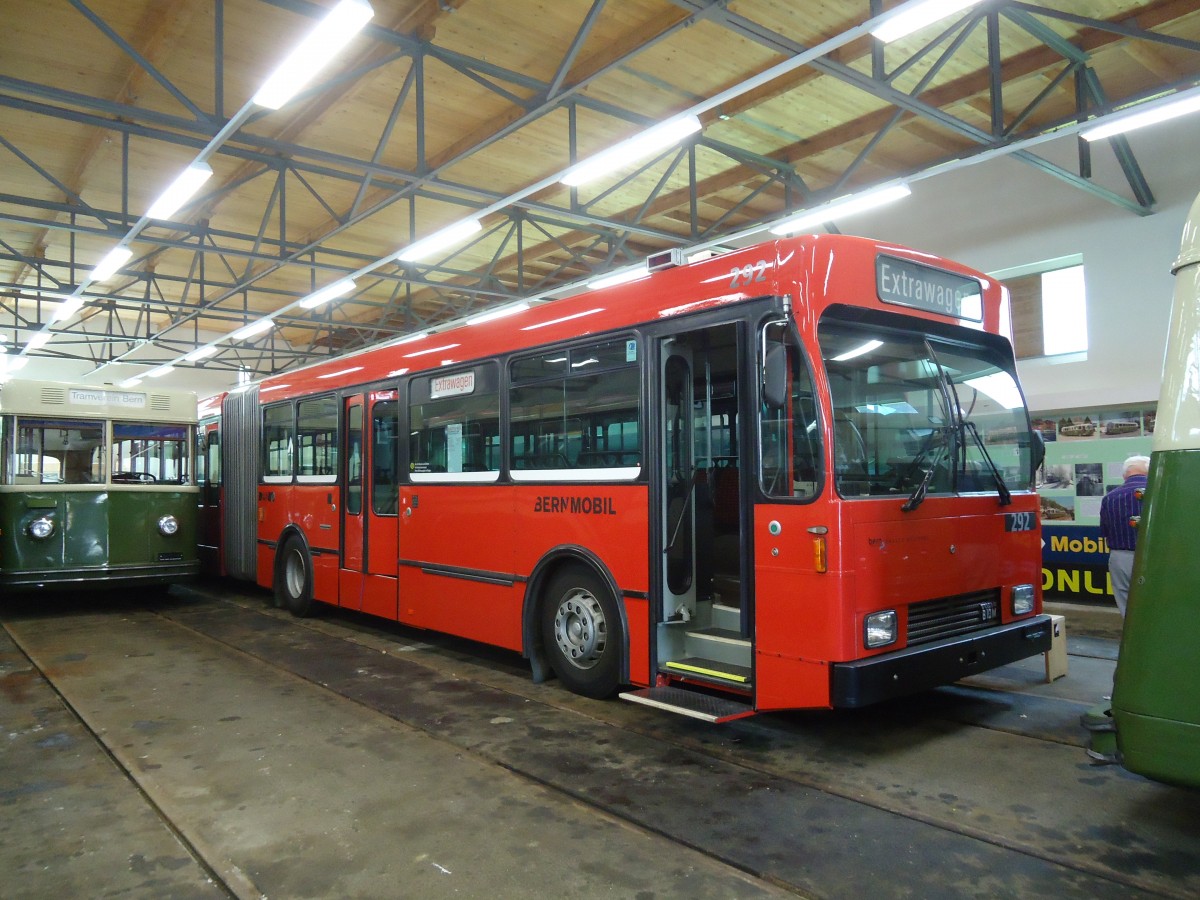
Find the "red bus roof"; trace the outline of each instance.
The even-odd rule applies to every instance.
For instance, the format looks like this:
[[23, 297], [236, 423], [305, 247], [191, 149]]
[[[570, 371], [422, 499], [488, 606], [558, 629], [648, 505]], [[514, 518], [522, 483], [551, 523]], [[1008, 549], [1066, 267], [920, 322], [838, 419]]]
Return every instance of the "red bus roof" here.
[[[837, 303], [874, 307], [936, 321], [951, 321], [995, 333], [999, 330], [1000, 285], [995, 279], [948, 260], [897, 245], [852, 236], [821, 234], [785, 238], [722, 254], [708, 259], [651, 273], [633, 282], [545, 303], [495, 320], [474, 325], [461, 324], [414, 339], [400, 339], [263, 379], [259, 388], [273, 400], [336, 389], [342, 385], [384, 381], [407, 373], [432, 369], [548, 343], [607, 332], [771, 295], [792, 294], [795, 316], [813, 327], [827, 306]], [[972, 322], [911, 308], [902, 308], [879, 301], [876, 289], [876, 260], [880, 253], [976, 279], [983, 286], [983, 321]]]

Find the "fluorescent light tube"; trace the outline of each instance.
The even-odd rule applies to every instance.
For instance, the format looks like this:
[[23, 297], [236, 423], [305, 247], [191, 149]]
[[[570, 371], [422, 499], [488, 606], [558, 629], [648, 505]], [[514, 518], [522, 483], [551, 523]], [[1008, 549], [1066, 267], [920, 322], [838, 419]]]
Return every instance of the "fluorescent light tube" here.
[[672, 119], [651, 128], [589, 158], [568, 169], [561, 179], [561, 183], [571, 186], [577, 186], [615, 171], [635, 161], [676, 144], [689, 135], [702, 129], [698, 116], [690, 115]]
[[89, 275], [89, 281], [103, 282], [115, 274], [132, 256], [132, 250], [123, 246], [118, 246], [111, 250], [95, 267]]
[[65, 297], [61, 301], [50, 319], [50, 323], [61, 321], [68, 319], [77, 313], [85, 304], [85, 299], [82, 297]]
[[345, 295], [356, 287], [354, 279], [345, 278], [320, 289], [300, 300], [298, 305], [302, 308], [312, 309], [338, 297]]
[[905, 10], [890, 18], [871, 30], [872, 35], [885, 43], [896, 40], [950, 15], [976, 4], [980, 0], [925, 0], [925, 2], [912, 2]]
[[787, 235], [847, 216], [862, 212], [908, 196], [912, 193], [907, 184], [901, 184], [870, 190], [860, 194], [852, 195], [832, 201], [779, 223], [770, 229], [775, 235]]
[[166, 219], [170, 217], [188, 201], [213, 174], [211, 167], [205, 162], [195, 162], [187, 167], [155, 201], [146, 213], [147, 217], [153, 219]]
[[529, 309], [529, 304], [523, 301], [489, 311], [470, 317], [465, 320], [465, 325], [475, 325], [505, 317]]
[[397, 253], [395, 257], [398, 261], [414, 262], [447, 248], [480, 231], [482, 227], [478, 219], [468, 219], [453, 224], [411, 244]]
[[1161, 122], [1200, 110], [1200, 91], [1188, 91], [1181, 95], [1161, 99], [1150, 104], [1145, 104], [1103, 118], [1098, 126], [1081, 131], [1080, 136], [1089, 141], [1104, 139], [1122, 133]]
[[52, 337], [50, 332], [43, 331], [33, 335], [26, 341], [26, 351], [39, 349], [49, 343]]
[[306, 85], [367, 23], [373, 16], [373, 8], [364, 0], [341, 0], [277, 68], [252, 98], [253, 103], [271, 109], [279, 109]]
[[274, 324], [273, 320], [270, 317], [261, 319], [234, 332], [230, 335], [230, 339], [236, 341], [242, 341], [258, 335], [270, 330]]
[[29, 361], [27, 357], [20, 356], [18, 357], [8, 358], [6, 367], [9, 372], [14, 372], [24, 368]]
[[218, 352], [218, 348], [214, 345], [207, 345], [196, 349], [184, 356], [184, 360], [190, 362], [195, 362], [209, 357]]
[[132, 377], [119, 382], [118, 386], [122, 388], [131, 388], [141, 384], [142, 378], [140, 377]]
[[175, 370], [174, 365], [169, 364], [165, 364], [154, 369], [146, 373], [146, 377], [151, 378], [158, 378], [166, 375]]

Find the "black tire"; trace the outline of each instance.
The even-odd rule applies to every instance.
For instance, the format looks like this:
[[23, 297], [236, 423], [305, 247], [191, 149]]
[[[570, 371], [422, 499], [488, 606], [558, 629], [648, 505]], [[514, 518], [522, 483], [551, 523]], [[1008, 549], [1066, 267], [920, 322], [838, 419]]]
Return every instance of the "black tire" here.
[[569, 690], [585, 696], [601, 699], [611, 696], [620, 685], [623, 632], [618, 608], [610, 590], [594, 572], [577, 565], [561, 571], [552, 578], [545, 592], [542, 610], [542, 635], [545, 652], [555, 673]]
[[311, 559], [301, 540], [292, 538], [285, 541], [277, 559], [274, 588], [274, 600], [276, 607], [282, 608], [286, 607], [295, 617], [308, 617], [313, 611], [313, 580]]

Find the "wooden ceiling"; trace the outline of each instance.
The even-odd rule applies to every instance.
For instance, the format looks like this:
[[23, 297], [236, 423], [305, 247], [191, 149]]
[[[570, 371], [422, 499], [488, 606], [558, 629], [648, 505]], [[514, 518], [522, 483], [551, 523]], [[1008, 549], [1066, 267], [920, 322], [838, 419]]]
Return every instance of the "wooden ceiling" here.
[[[375, 18], [302, 95], [276, 111], [249, 106], [250, 98], [283, 56], [317, 24], [333, 0], [0, 0], [0, 329], [15, 354], [88, 362], [108, 382], [166, 363], [262, 375], [462, 318], [521, 298], [550, 299], [592, 277], [670, 247], [715, 247], [746, 240], [783, 216], [859, 189], [1004, 152], [1136, 214], [1152, 211], [1155, 200], [1127, 143], [1111, 141], [1125, 177], [1116, 188], [1092, 179], [1087, 144], [1069, 169], [1037, 155], [1043, 137], [1122, 107], [1200, 85], [1200, 5], [1193, 0], [1068, 0], [983, 3], [886, 46], [868, 35], [866, 21], [900, 5], [867, 0], [371, 0]], [[593, 184], [571, 190], [556, 179], [575, 162], [675, 114], [698, 111], [703, 131], [678, 146]], [[215, 175], [170, 222], [140, 222], [152, 199], [207, 147]], [[412, 265], [393, 259], [410, 242], [482, 211], [482, 232], [434, 257]], [[133, 230], [133, 258], [116, 278], [88, 284], [91, 266]], [[358, 275], [352, 295], [309, 312], [296, 300], [347, 275]], [[252, 341], [231, 341], [228, 334], [265, 315], [275, 315], [275, 329]], [[81, 312], [49, 325], [62, 293], [86, 298]], [[218, 340], [216, 354], [199, 363], [181, 363], [182, 355]], [[40, 350], [22, 348], [39, 331], [52, 337]]]

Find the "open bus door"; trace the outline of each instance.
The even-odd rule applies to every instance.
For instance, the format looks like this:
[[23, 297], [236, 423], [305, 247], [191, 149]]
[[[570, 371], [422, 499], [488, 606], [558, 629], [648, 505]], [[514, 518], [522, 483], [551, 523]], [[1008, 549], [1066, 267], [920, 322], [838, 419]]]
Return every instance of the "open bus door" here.
[[379, 391], [366, 394], [354, 394], [343, 397], [343, 445], [341, 449], [343, 496], [341, 512], [341, 564], [339, 572], [339, 605], [390, 619], [397, 619], [397, 460], [396, 391]]
[[[656, 629], [658, 686], [621, 695], [625, 698], [708, 721], [725, 721], [753, 714], [752, 621], [749, 557], [745, 526], [752, 477], [743, 455], [742, 375], [739, 327], [733, 324], [723, 324], [669, 337], [660, 344], [659, 379], [659, 439], [663, 451], [656, 476], [660, 481], [658, 516], [661, 553], [659, 580], [663, 588]], [[725, 691], [729, 698], [713, 695]]]

